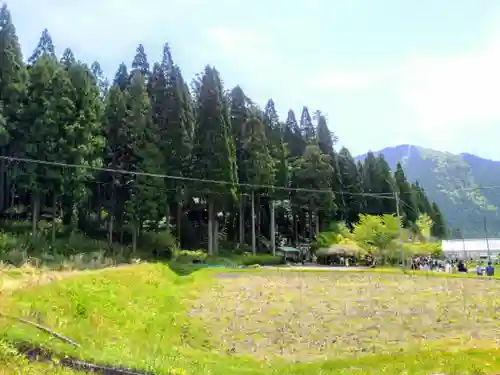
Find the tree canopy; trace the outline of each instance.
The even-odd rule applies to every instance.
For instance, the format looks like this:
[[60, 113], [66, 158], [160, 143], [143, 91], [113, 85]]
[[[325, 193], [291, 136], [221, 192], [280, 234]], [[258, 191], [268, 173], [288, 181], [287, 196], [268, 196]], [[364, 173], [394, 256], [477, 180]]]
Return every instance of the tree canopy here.
[[[170, 45], [165, 43], [157, 62], [141, 43], [130, 55], [130, 67], [125, 62], [118, 65], [115, 76], [108, 80], [98, 61], [83, 63], [68, 45], [59, 57], [48, 30], [44, 28], [36, 48], [25, 62], [22, 57], [21, 49], [8, 8], [4, 4], [0, 11], [0, 157], [0, 212], [20, 211], [32, 221], [35, 236], [41, 218], [62, 219], [63, 225], [91, 234], [105, 232], [110, 241], [128, 242], [134, 247], [147, 233], [174, 227], [181, 246], [188, 248], [206, 247], [216, 249], [220, 242], [245, 241], [253, 216], [256, 221], [258, 240], [270, 237], [271, 203], [278, 202], [276, 221], [279, 236], [294, 243], [312, 236], [333, 221], [341, 220], [364, 242], [363, 235], [357, 225], [367, 226], [367, 215], [377, 215], [387, 224], [396, 212], [395, 192], [399, 193], [402, 224], [409, 228], [423, 224], [417, 220], [424, 214], [431, 220], [430, 234], [438, 238], [446, 235], [444, 220], [437, 204], [429, 201], [423, 188], [416, 182], [408, 181], [400, 164], [394, 173], [382, 157], [369, 153], [363, 163], [357, 163], [347, 148], [336, 150], [336, 136], [324, 113], [309, 106], [288, 110], [287, 115], [280, 119], [279, 104], [269, 97], [263, 110], [246, 95], [242, 87], [225, 87], [220, 72], [208, 64], [189, 87], [180, 67], [175, 63]], [[255, 213], [250, 212], [247, 197], [256, 194]], [[374, 231], [381, 226], [373, 222]], [[177, 218], [172, 226], [171, 216]]]

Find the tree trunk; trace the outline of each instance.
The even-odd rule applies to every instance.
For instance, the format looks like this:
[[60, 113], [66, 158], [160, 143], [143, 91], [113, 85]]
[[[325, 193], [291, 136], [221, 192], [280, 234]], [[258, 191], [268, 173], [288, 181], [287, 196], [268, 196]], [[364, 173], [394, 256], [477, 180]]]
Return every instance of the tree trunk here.
[[214, 227], [214, 233], [213, 238], [214, 244], [213, 248], [214, 250], [214, 254], [218, 254], [219, 252], [219, 224], [218, 217], [219, 216], [215, 215], [213, 229]]
[[123, 246], [124, 242], [124, 212], [122, 211], [120, 222], [120, 242]]
[[99, 183], [96, 188], [97, 190], [97, 207], [98, 211], [97, 213], [98, 215], [99, 229], [102, 225], [103, 220], [102, 211], [103, 211], [102, 206], [103, 208], [102, 201], [102, 197], [101, 186]]
[[165, 215], [166, 231], [170, 231], [170, 214], [171, 216], [170, 208], [170, 204], [168, 201], [165, 208]]
[[307, 237], [306, 234], [307, 227], [306, 222], [306, 214], [304, 210], [300, 208], [299, 213], [299, 232], [302, 238], [302, 241]]
[[16, 201], [15, 199], [16, 195], [16, 190], [15, 179], [12, 179], [12, 185], [10, 195], [10, 201], [11, 199], [9, 206], [11, 214], [12, 215], [8, 215], [12, 218], [16, 218], [16, 211], [14, 208]]
[[298, 225], [299, 215], [297, 214], [293, 214], [294, 235], [294, 245], [295, 247], [298, 246]]
[[178, 248], [181, 248], [181, 229], [183, 210], [183, 205], [182, 201], [178, 201], [177, 206], [177, 210], [176, 219], [177, 223], [176, 224], [176, 228], [177, 244]]
[[315, 218], [315, 228], [316, 238], [317, 238], [320, 232], [320, 224], [319, 211], [316, 211]]
[[245, 215], [244, 206], [243, 197], [242, 195], [239, 204], [239, 238], [240, 246], [243, 247], [245, 243], [244, 223], [244, 213]]
[[63, 193], [62, 202], [64, 212], [63, 219], [63, 224], [66, 226], [73, 226], [73, 199], [71, 195], [71, 193], [66, 192], [64, 195]]
[[37, 232], [38, 216], [40, 204], [40, 198], [38, 192], [34, 192], [32, 197], [33, 203], [32, 207], [33, 211], [32, 212], [32, 234], [33, 238], [37, 238]]
[[256, 246], [259, 250], [261, 247], [261, 243], [260, 239], [261, 235], [261, 207], [260, 202], [261, 204], [261, 198], [259, 193], [256, 200], [257, 202], [255, 209], [257, 211], [255, 212], [256, 218]]
[[110, 214], [109, 216], [108, 233], [108, 243], [110, 247], [111, 247], [113, 243], [113, 239], [114, 221], [114, 214]]
[[138, 227], [136, 221], [133, 222], [132, 233], [132, 254], [134, 255], [136, 254], [137, 246], [137, 239]]
[[276, 251], [275, 228], [275, 215], [274, 200], [270, 200], [270, 236], [271, 248], [273, 256], [276, 255]]
[[[6, 184], [6, 176], [5, 159], [1, 159], [3, 160], [0, 160], [0, 211], [4, 211], [6, 204], [6, 196], [5, 192]], [[5, 151], [5, 147], [1, 147], [1, 154], [4, 155]]]
[[116, 207], [116, 197], [115, 182], [114, 177], [112, 181], [111, 192], [111, 204], [110, 206], [108, 211], [107, 209], [108, 217], [108, 243], [109, 247], [111, 247], [113, 243], [113, 238], [114, 226]]
[[52, 207], [53, 212], [52, 215], [52, 244], [54, 244], [56, 239], [56, 228], [57, 208], [57, 194], [55, 193], [53, 194]]
[[251, 221], [252, 241], [252, 251], [253, 255], [256, 255], [256, 236], [255, 209], [255, 195], [253, 191], [252, 190], [251, 201]]
[[314, 242], [313, 241], [314, 235], [313, 226], [312, 213], [310, 210], [308, 213], [308, 219], [309, 233], [310, 243]]
[[208, 253], [209, 255], [213, 255], [213, 243], [214, 245], [213, 238], [214, 231], [213, 228], [213, 203], [209, 201], [208, 206]]
[[229, 236], [229, 230], [228, 233], [228, 238], [231, 238], [232, 242], [236, 244], [237, 242], [239, 245], [239, 213], [231, 213], [229, 214], [230, 220], [231, 233]]

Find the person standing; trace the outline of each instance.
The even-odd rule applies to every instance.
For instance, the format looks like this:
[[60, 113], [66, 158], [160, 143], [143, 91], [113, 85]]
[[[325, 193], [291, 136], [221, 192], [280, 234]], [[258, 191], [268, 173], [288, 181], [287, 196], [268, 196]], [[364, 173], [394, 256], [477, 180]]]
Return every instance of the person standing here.
[[477, 276], [482, 276], [483, 274], [483, 268], [481, 264], [482, 263], [478, 263], [477, 268], [476, 266], [476, 270]]
[[494, 275], [494, 271], [495, 271], [491, 261], [489, 263], [488, 261], [488, 266], [486, 268], [486, 275], [489, 277], [493, 277]]
[[445, 273], [452, 273], [452, 266], [450, 262], [448, 261], [446, 261], [444, 269], [445, 271]]

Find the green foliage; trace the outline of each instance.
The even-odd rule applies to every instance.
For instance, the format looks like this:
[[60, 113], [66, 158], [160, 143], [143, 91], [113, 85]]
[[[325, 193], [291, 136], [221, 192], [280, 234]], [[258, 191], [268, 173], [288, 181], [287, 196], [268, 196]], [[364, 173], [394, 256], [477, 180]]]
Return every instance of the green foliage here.
[[294, 111], [290, 109], [288, 113], [287, 118], [284, 129], [284, 140], [292, 160], [296, 158], [301, 157], [304, 153], [306, 145], [306, 141], [302, 137], [301, 130], [297, 122], [296, 117]]
[[234, 142], [230, 135], [229, 118], [224, 96], [222, 84], [218, 71], [211, 67], [207, 66], [203, 74], [197, 106], [197, 128], [194, 139], [192, 173], [193, 177], [200, 179], [208, 179], [228, 182], [228, 185], [208, 185], [203, 183], [195, 184], [197, 193], [220, 205], [224, 204], [227, 200], [235, 197], [235, 188], [233, 184], [236, 176], [235, 165]]
[[205, 251], [201, 250], [181, 250], [175, 253], [175, 259], [177, 262], [184, 263], [192, 263], [196, 262], [198, 263], [202, 263], [206, 260], [208, 255]]
[[[365, 210], [363, 196], [363, 184], [362, 177], [352, 156], [347, 148], [343, 147], [337, 154], [333, 154], [333, 158], [332, 162], [334, 169], [334, 173], [332, 186], [341, 193], [336, 195], [336, 203], [338, 207], [338, 218], [349, 223], [353, 223], [357, 222], [360, 213], [366, 212]], [[367, 212], [372, 212], [368, 208]]]
[[264, 255], [260, 254], [262, 255], [249, 255], [241, 258], [241, 264], [246, 266], [259, 265], [263, 266], [268, 265], [268, 266], [284, 264], [285, 263], [283, 257], [270, 255]]
[[316, 141], [316, 130], [312, 122], [311, 116], [307, 107], [304, 106], [302, 111], [300, 123], [300, 128], [304, 139], [309, 143]]
[[[271, 205], [275, 207], [276, 239], [298, 242], [314, 236], [314, 232], [332, 221], [343, 221], [350, 228], [357, 223], [360, 214], [394, 214], [396, 206], [391, 196], [395, 190], [400, 192], [406, 228], [414, 229], [417, 215], [426, 214], [433, 219], [432, 236], [442, 237], [446, 230], [438, 207], [433, 207], [422, 188], [415, 184], [410, 186], [401, 167], [394, 178], [383, 157], [368, 156], [363, 165], [357, 165], [347, 149], [333, 150], [337, 138], [328, 128], [326, 116], [318, 110], [314, 113], [315, 125], [308, 107], [303, 107], [298, 122], [293, 109], [289, 110], [285, 123], [281, 122], [273, 99], [269, 99], [263, 109], [250, 99], [239, 85], [226, 92], [219, 71], [209, 66], [194, 79], [191, 93], [179, 67], [174, 61], [168, 43], [164, 43], [161, 61], [149, 62], [143, 45], [138, 45], [130, 65], [120, 64], [110, 87], [99, 62], [95, 61], [89, 66], [76, 57], [70, 47], [65, 48], [60, 59], [56, 58], [55, 47], [47, 28], [43, 31], [37, 47], [25, 66], [14, 25], [7, 7], [0, 10], [0, 213], [11, 222], [31, 220], [32, 247], [57, 249], [62, 231], [78, 236], [85, 234], [106, 241], [110, 249], [117, 243], [126, 248], [130, 246], [135, 256], [150, 257], [169, 257], [173, 247], [173, 235], [165, 234], [169, 239], [151, 240], [160, 229], [174, 228], [179, 247], [190, 248], [208, 247], [212, 255], [216, 255], [220, 244], [239, 242], [239, 249], [245, 249], [252, 235], [252, 214], [255, 218], [256, 247], [266, 247], [271, 235]], [[36, 160], [32, 162], [12, 162], [1, 155]], [[412, 203], [403, 197], [409, 191], [415, 202], [413, 211], [405, 208]], [[79, 246], [72, 246], [60, 248], [62, 253], [73, 253]], [[251, 213], [248, 196], [253, 192], [255, 213]], [[270, 188], [251, 188], [247, 185], [264, 185]], [[319, 241], [331, 242], [321, 234]]]
[[384, 215], [380, 216], [370, 215], [361, 215], [358, 224], [354, 225], [352, 233], [352, 239], [362, 248], [375, 259], [384, 263], [387, 261], [393, 261], [399, 256], [397, 252], [398, 250], [397, 240], [398, 236], [398, 218], [393, 215]]
[[430, 255], [434, 258], [443, 258], [443, 253], [441, 243], [435, 242], [408, 242], [403, 244], [404, 251], [407, 257], [416, 256], [426, 256]]
[[22, 249], [22, 242], [18, 236], [3, 232], [0, 232], [0, 257], [14, 250], [18, 249], [18, 250]]
[[164, 230], [157, 232], [147, 232], [143, 234], [140, 238], [139, 242], [139, 246], [141, 253], [147, 256], [152, 256], [158, 259], [167, 260], [171, 258], [175, 252], [176, 248], [176, 239], [169, 231]]
[[418, 207], [415, 194], [407, 180], [404, 172], [402, 166], [398, 162], [394, 177], [397, 191], [399, 193], [400, 203], [400, 211], [403, 215], [403, 223], [405, 227], [409, 227], [415, 223], [418, 218]]
[[431, 233], [434, 237], [439, 238], [446, 238], [447, 234], [447, 231], [445, 222], [442, 214], [439, 208], [435, 202], [432, 205], [432, 218], [433, 224], [431, 229]]
[[36, 63], [39, 58], [43, 56], [49, 57], [55, 59], [56, 55], [55, 54], [55, 48], [51, 37], [47, 29], [44, 29], [39, 40], [38, 44], [30, 58], [28, 60], [28, 64], [32, 65]]
[[253, 116], [244, 124], [246, 129], [241, 148], [242, 155], [240, 176], [244, 182], [256, 185], [273, 185], [274, 181], [274, 162], [268, 149], [266, 136], [264, 127], [261, 121], [257, 118]]
[[145, 78], [149, 77], [150, 72], [149, 70], [150, 66], [144, 49], [144, 46], [141, 44], [140, 43], [136, 50], [136, 54], [134, 58], [132, 63], [132, 67], [131, 76], [133, 77], [135, 73], [139, 73], [140, 74]]
[[432, 219], [427, 215], [423, 214], [425, 215], [420, 215], [417, 220], [416, 225], [418, 229], [418, 233], [425, 239], [430, 239], [431, 235], [431, 229], [433, 225]]
[[309, 145], [306, 148], [303, 156], [295, 161], [293, 168], [292, 187], [300, 189], [321, 190], [324, 192], [303, 192], [297, 191], [292, 194], [292, 201], [295, 206], [301, 208], [311, 207], [314, 212], [316, 210], [327, 213], [331, 213], [336, 208], [334, 200], [334, 195], [331, 189], [331, 177], [333, 173], [333, 169], [328, 156], [321, 153], [320, 148], [316, 145]]
[[321, 248], [327, 248], [335, 244], [346, 243], [350, 235], [349, 230], [343, 222], [331, 222], [327, 230], [319, 233], [317, 237], [315, 242], [312, 244], [311, 248], [313, 252]]
[[[157, 130], [150, 117], [150, 104], [143, 76], [136, 72], [133, 76], [129, 89], [128, 102], [127, 106], [128, 110], [124, 120], [125, 126], [124, 132], [126, 145], [124, 163], [124, 169], [137, 172], [160, 173], [162, 167], [155, 162], [161, 157], [155, 137]], [[134, 251], [136, 246], [137, 232], [140, 224], [147, 220], [158, 221], [160, 209], [158, 203], [161, 198], [161, 189], [163, 185], [161, 179], [140, 175], [126, 175], [123, 182], [127, 189], [128, 198], [125, 204], [125, 216], [133, 229], [133, 245]]]

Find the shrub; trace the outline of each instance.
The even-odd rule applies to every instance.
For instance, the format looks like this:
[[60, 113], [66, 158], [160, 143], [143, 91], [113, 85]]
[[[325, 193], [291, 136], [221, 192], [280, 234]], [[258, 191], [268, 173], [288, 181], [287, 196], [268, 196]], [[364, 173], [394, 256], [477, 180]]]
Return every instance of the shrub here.
[[0, 233], [0, 255], [9, 253], [10, 252], [17, 249], [22, 246], [22, 242], [18, 236], [8, 233], [2, 233], [4, 232]]
[[154, 256], [155, 258], [164, 259], [166, 260], [171, 258], [176, 248], [176, 238], [168, 231], [164, 230], [159, 232], [147, 232], [142, 235], [138, 244], [141, 252], [145, 254], [149, 254]]
[[277, 265], [284, 264], [285, 262], [283, 257], [270, 255], [266, 254], [261, 254], [263, 255], [252, 255], [240, 258], [242, 259], [242, 264], [247, 266], [254, 265]]
[[202, 263], [207, 259], [207, 255], [204, 251], [200, 249], [201, 250], [181, 250], [176, 253], [175, 260], [181, 263]]
[[408, 257], [409, 256], [416, 256], [429, 255], [436, 258], [442, 258], [443, 254], [441, 244], [437, 242], [409, 242], [402, 245]]
[[311, 250], [314, 254], [319, 248], [327, 248], [332, 245], [341, 243], [349, 237], [349, 233], [348, 229], [344, 223], [336, 222], [332, 222], [329, 226], [327, 231], [320, 232], [315, 241], [311, 245]]
[[109, 249], [107, 242], [93, 239], [79, 232], [73, 232], [66, 238], [58, 238], [53, 244], [50, 240], [43, 243], [37, 244], [41, 251], [46, 251], [51, 248], [53, 254], [54, 253], [64, 255], [66, 256], [80, 254], [88, 254], [101, 251], [104, 252]]
[[170, 261], [169, 264], [170, 269], [178, 275], [181, 276], [187, 276], [203, 268], [203, 265], [199, 264], [187, 263], [183, 263], [176, 261]]

